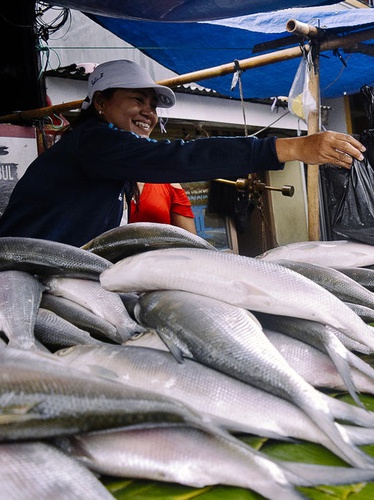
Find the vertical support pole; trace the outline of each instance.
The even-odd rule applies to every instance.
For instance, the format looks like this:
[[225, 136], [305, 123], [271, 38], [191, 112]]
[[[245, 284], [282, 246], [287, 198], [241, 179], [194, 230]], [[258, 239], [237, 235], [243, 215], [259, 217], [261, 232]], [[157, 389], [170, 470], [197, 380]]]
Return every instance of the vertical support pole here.
[[[319, 169], [318, 165], [307, 165], [307, 185], [308, 207], [308, 234], [309, 240], [314, 241], [320, 240], [320, 225], [319, 216], [320, 212], [319, 205]], [[321, 129], [320, 96], [320, 83], [319, 60], [318, 44], [311, 44], [310, 64], [308, 65], [309, 81], [309, 89], [311, 94], [316, 102], [316, 106], [315, 110], [310, 111], [308, 118], [308, 134], [319, 133]]]

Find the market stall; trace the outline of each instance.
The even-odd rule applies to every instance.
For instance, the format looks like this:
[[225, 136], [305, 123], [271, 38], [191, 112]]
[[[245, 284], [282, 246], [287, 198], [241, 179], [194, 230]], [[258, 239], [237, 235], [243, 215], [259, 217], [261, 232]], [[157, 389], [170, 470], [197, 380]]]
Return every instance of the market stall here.
[[[304, 242], [293, 247], [279, 247], [254, 259], [218, 251], [202, 239], [164, 225], [128, 224], [95, 237], [80, 248], [52, 241], [17, 238], [0, 238], [1, 324], [0, 480], [4, 497], [40, 498], [41, 488], [51, 497], [72, 498], [103, 499], [116, 498], [210, 498], [291, 500], [305, 497], [323, 499], [332, 494], [339, 498], [371, 498], [374, 486], [374, 402], [373, 338], [374, 306], [371, 272], [374, 265], [374, 247], [353, 242]], [[162, 83], [169, 86], [236, 74], [239, 79], [255, 70], [312, 54], [309, 74], [315, 107], [308, 117], [308, 132], [319, 131], [320, 58], [325, 50], [351, 49], [374, 37], [371, 29], [323, 40], [314, 39], [315, 26], [299, 24], [298, 18], [291, 18], [290, 31], [300, 31], [302, 47], [272, 51], [269, 55], [242, 59], [187, 73]], [[4, 115], [0, 121], [29, 120], [79, 106], [81, 101]], [[310, 165], [310, 199], [317, 197], [316, 166]], [[318, 224], [311, 224], [310, 240], [319, 240]], [[359, 268], [365, 275], [345, 279], [350, 270]], [[54, 330], [47, 311], [54, 312], [60, 322]], [[311, 216], [318, 213], [318, 206], [311, 205]], [[308, 362], [300, 353], [314, 356]]]

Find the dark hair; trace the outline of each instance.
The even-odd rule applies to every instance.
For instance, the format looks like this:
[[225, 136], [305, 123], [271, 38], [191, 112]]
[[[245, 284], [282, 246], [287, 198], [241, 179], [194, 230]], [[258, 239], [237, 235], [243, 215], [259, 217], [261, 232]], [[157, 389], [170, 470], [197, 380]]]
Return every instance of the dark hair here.
[[[75, 120], [74, 125], [79, 125], [84, 122], [93, 117], [100, 118], [100, 116], [98, 112], [95, 107], [92, 99], [91, 103], [88, 108], [84, 109], [81, 109], [79, 115]], [[117, 89], [115, 88], [111, 88], [100, 91], [105, 100], [109, 100]]]

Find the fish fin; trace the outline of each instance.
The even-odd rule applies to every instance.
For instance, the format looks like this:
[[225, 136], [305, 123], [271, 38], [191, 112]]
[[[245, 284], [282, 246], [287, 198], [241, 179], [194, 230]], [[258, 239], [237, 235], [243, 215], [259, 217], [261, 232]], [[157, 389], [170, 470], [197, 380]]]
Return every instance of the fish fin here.
[[346, 388], [350, 395], [356, 403], [356, 404], [362, 408], [365, 408], [363, 404], [360, 400], [358, 396], [358, 392], [353, 381], [351, 374], [351, 369], [349, 364], [347, 360], [333, 349], [330, 349], [329, 346], [326, 346], [327, 351], [346, 387]]
[[334, 418], [342, 421], [349, 422], [367, 428], [374, 428], [374, 412], [362, 408], [345, 402], [340, 400], [321, 393], [327, 404]]
[[61, 449], [69, 454], [74, 453], [74, 456], [87, 465], [86, 461], [93, 462], [94, 458], [90, 453], [85, 445], [84, 441], [78, 434], [77, 436], [61, 437], [55, 438], [53, 441], [54, 444]]
[[170, 337], [169, 337], [158, 330], [156, 330], [156, 332], [167, 347], [171, 353], [178, 363], [182, 363], [184, 362], [184, 358], [182, 349], [175, 344]]
[[277, 461], [273, 459], [274, 462], [281, 467], [289, 481], [296, 486], [338, 485], [360, 483], [373, 481], [374, 473], [374, 469], [361, 469], [349, 467], [329, 466], [301, 463]]
[[344, 425], [344, 428], [348, 435], [350, 440], [356, 445], [371, 445], [374, 441], [374, 428], [356, 426], [354, 425]]
[[[327, 447], [334, 453], [345, 461], [346, 463], [362, 469], [369, 469], [374, 468], [374, 458], [365, 453], [359, 448], [353, 444], [343, 427], [335, 422], [330, 406], [328, 404], [328, 412], [320, 411], [316, 411], [315, 407], [309, 405], [309, 401], [305, 401], [303, 407], [304, 412], [309, 416], [325, 435], [328, 439], [329, 443], [324, 445]], [[363, 412], [367, 413], [363, 408], [355, 407]], [[319, 401], [323, 402], [323, 398]]]
[[374, 368], [367, 362], [362, 359], [351, 352], [349, 351], [347, 355], [350, 365], [368, 377], [372, 379], [374, 379]]

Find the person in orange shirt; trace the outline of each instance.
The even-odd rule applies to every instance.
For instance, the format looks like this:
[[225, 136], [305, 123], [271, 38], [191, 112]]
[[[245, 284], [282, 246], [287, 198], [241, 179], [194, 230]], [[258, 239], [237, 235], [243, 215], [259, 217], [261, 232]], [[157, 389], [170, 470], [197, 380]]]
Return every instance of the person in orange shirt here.
[[194, 216], [189, 199], [184, 189], [179, 183], [163, 184], [137, 183], [139, 192], [131, 199], [129, 223], [140, 222], [151, 222], [169, 224], [182, 228], [196, 235], [196, 229], [194, 220]]

